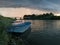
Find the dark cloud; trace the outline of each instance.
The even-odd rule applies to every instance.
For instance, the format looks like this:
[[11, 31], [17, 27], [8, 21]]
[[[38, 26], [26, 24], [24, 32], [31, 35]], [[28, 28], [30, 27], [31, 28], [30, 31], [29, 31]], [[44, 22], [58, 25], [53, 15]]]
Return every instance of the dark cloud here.
[[13, 8], [18, 7], [25, 7], [35, 9], [39, 9], [42, 10], [40, 9], [50, 11], [55, 11], [59, 12], [60, 10], [60, 0], [0, 0], [0, 7], [15, 7]]

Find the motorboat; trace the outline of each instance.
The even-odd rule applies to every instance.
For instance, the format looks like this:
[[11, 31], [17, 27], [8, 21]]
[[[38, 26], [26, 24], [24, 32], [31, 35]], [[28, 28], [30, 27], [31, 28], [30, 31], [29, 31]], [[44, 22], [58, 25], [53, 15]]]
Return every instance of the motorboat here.
[[7, 32], [13, 36], [14, 37], [21, 37], [26, 38], [31, 31], [31, 22], [27, 22], [19, 23], [21, 21], [17, 22], [16, 22], [11, 25], [13, 26], [9, 26]]

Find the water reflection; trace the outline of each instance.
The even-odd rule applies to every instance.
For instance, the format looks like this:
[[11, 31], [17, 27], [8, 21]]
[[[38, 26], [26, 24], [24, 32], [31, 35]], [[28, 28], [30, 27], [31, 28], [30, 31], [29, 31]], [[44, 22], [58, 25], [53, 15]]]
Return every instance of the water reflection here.
[[28, 38], [28, 43], [29, 41], [30, 45], [60, 45], [60, 20], [27, 20], [25, 21], [30, 21], [32, 23], [31, 26], [32, 30], [31, 33]]

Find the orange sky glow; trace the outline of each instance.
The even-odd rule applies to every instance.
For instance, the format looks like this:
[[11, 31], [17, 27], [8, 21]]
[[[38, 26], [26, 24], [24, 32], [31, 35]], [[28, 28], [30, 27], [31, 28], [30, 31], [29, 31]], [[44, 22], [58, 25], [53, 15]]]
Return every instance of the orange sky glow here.
[[[0, 8], [0, 14], [4, 16], [11, 17], [22, 17], [26, 14], [39, 14], [48, 13], [45, 11], [43, 11], [35, 9], [24, 8], [20, 7], [22, 8]], [[59, 16], [59, 14], [56, 15]]]

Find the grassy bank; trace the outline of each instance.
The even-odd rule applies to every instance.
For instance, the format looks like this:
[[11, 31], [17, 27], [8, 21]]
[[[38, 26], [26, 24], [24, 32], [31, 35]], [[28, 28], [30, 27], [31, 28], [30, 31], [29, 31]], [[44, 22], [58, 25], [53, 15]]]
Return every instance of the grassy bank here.
[[[11, 26], [12, 23], [15, 19], [9, 17], [5, 17], [0, 15], [0, 45], [8, 45], [8, 42], [11, 41], [9, 40], [13, 38], [10, 38], [9, 34], [6, 32], [8, 26]], [[15, 45], [25, 45], [24, 41], [25, 42], [27, 42], [21, 39], [17, 39], [19, 40], [15, 40], [17, 44]]]
[[0, 15], [0, 45], [7, 45], [7, 44], [9, 40], [8, 36], [6, 31], [8, 26], [12, 24], [11, 23], [14, 19], [13, 18], [5, 17]]

